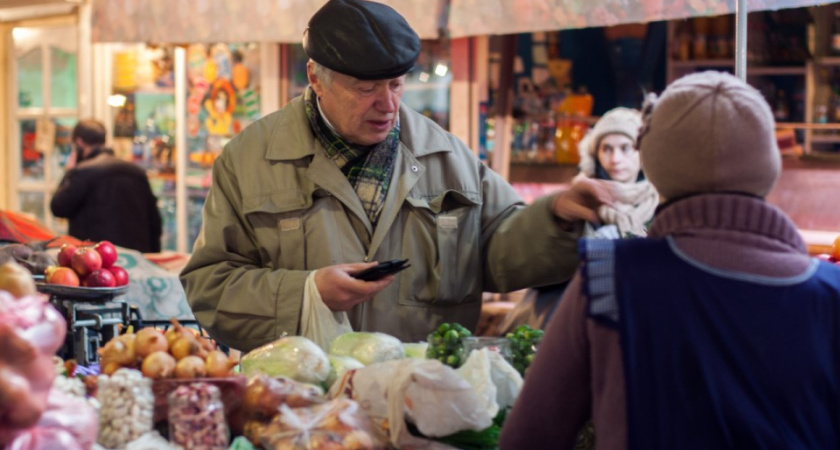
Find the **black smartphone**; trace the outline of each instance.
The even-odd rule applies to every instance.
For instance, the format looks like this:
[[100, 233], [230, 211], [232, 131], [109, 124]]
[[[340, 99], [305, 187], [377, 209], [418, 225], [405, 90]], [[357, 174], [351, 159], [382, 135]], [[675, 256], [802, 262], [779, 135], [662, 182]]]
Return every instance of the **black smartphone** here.
[[366, 281], [375, 281], [389, 275], [397, 273], [409, 267], [408, 259], [404, 259], [402, 260], [393, 260], [381, 262], [376, 266], [366, 269], [351, 276]]

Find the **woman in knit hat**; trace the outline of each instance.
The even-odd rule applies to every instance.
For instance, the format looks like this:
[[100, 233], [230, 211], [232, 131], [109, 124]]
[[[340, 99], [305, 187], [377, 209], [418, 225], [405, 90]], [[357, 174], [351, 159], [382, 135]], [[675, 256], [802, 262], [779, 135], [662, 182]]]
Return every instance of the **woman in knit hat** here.
[[707, 71], [679, 79], [647, 104], [639, 148], [646, 175], [664, 198], [645, 239], [583, 240], [580, 249], [582, 263], [551, 321], [519, 397], [502, 430], [501, 449], [569, 448], [582, 424], [592, 416], [599, 449], [639, 449], [840, 448], [840, 341], [836, 338], [840, 316], [840, 267], [810, 257], [794, 223], [780, 210], [764, 201], [781, 173], [772, 112], [760, 93], [733, 75]]
[[641, 116], [638, 110], [620, 107], [608, 111], [579, 143], [578, 147], [581, 159], [579, 178], [585, 177], [611, 181], [617, 195], [616, 204], [601, 206], [598, 212], [601, 224], [590, 224], [590, 234], [606, 237], [625, 237], [629, 235], [642, 236], [646, 235], [646, 225], [653, 216], [655, 208], [659, 201], [658, 194], [654, 188], [645, 178], [636, 144], [637, 137], [642, 124]]
[[[578, 144], [580, 159], [580, 172], [573, 181], [583, 178], [606, 180], [612, 187], [615, 202], [610, 205], [602, 205], [598, 210], [599, 223], [586, 223], [583, 235], [589, 237], [617, 238], [632, 236], [645, 236], [647, 223], [652, 219], [659, 197], [653, 186], [645, 179], [636, 142], [642, 124], [641, 113], [637, 110], [623, 107], [619, 107], [606, 112]], [[508, 313], [500, 328], [504, 334], [523, 324], [542, 329], [551, 317], [569, 282], [529, 289], [513, 310]]]

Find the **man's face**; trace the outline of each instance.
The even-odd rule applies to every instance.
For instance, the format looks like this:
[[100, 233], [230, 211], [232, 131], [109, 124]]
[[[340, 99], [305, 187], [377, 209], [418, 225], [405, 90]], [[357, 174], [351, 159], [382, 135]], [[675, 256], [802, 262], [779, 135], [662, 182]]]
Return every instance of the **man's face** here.
[[307, 66], [308, 77], [315, 93], [319, 98], [322, 112], [340, 135], [348, 141], [355, 144], [365, 146], [376, 144], [385, 140], [388, 134], [395, 125], [398, 117], [400, 100], [403, 94], [405, 76], [382, 80], [362, 80], [332, 71], [331, 80], [321, 80], [313, 73], [311, 61]]

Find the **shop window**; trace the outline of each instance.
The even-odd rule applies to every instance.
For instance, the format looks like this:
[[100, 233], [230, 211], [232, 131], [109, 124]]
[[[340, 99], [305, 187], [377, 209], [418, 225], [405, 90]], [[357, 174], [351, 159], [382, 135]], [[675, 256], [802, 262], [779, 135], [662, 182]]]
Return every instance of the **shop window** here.
[[50, 103], [53, 108], [77, 108], [78, 103], [77, 57], [75, 53], [66, 51], [60, 48], [50, 47]]

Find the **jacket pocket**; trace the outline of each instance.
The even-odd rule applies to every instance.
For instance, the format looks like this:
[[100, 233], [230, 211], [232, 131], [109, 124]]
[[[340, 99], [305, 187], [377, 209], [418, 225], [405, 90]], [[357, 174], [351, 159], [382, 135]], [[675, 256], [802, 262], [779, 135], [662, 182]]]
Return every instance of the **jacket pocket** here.
[[246, 198], [243, 203], [243, 212], [246, 220], [252, 229], [255, 237], [255, 244], [258, 248], [263, 262], [263, 266], [276, 269], [281, 268], [296, 270], [303, 270], [306, 266], [306, 251], [304, 221], [304, 214], [312, 204], [312, 200], [298, 191], [292, 192]]
[[423, 304], [432, 304], [436, 306], [454, 305], [479, 300], [481, 295], [480, 198], [476, 195], [450, 190], [430, 200], [419, 198], [407, 198], [408, 211], [403, 238], [403, 245], [406, 255], [423, 258], [423, 260], [412, 261], [412, 276], [400, 278], [400, 303], [412, 305]]

